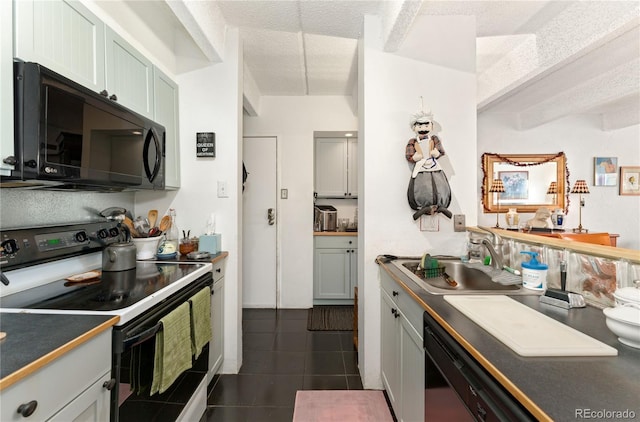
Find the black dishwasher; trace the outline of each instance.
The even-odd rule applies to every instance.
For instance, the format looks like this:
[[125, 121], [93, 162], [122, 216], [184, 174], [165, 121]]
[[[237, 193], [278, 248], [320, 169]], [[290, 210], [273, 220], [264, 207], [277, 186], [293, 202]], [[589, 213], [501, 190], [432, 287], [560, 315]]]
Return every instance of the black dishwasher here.
[[424, 317], [425, 381], [425, 421], [449, 420], [464, 421], [534, 421], [535, 419], [524, 407], [489, 374], [425, 311]]

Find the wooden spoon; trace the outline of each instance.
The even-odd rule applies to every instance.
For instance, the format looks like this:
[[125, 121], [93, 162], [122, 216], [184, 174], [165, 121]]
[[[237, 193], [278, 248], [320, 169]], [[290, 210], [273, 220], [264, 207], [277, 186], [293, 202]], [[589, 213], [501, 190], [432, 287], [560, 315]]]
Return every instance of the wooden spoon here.
[[148, 219], [150, 228], [152, 228], [156, 227], [156, 224], [158, 215], [158, 211], [154, 209], [148, 211]]
[[167, 231], [171, 226], [171, 217], [167, 215], [161, 219], [159, 226], [160, 230], [160, 233], [163, 233]]
[[140, 235], [135, 228], [133, 224], [133, 222], [129, 217], [125, 217], [124, 221], [122, 222], [126, 225], [130, 232], [132, 237], [140, 237]]

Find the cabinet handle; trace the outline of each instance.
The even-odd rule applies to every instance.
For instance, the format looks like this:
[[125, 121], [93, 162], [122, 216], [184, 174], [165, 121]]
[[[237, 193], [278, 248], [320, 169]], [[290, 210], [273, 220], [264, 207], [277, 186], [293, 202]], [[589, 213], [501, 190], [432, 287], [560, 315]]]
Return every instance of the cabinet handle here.
[[397, 291], [392, 291], [392, 294], [394, 297], [399, 295], [399, 292]]
[[3, 159], [3, 163], [10, 165], [15, 165], [17, 162], [16, 158], [13, 156], [7, 156], [7, 157]]
[[101, 90], [99, 94], [102, 96], [107, 97], [108, 97], [108, 91], [106, 90], [102, 90], [102, 92]]
[[109, 99], [113, 101], [117, 101], [118, 99], [116, 95], [115, 94], [111, 94], [113, 95], [109, 96]]
[[103, 384], [103, 388], [110, 391], [115, 387], [116, 382], [117, 381], [113, 378], [109, 380], [104, 382]]
[[35, 411], [38, 405], [37, 401], [33, 400], [29, 402], [24, 404], [20, 405], [17, 410], [17, 413], [21, 414], [24, 417], [28, 417], [32, 415]]
[[222, 272], [221, 271], [221, 268], [217, 268], [215, 271], [218, 273]]
[[354, 242], [352, 241], [348, 241], [349, 244], [352, 244]]

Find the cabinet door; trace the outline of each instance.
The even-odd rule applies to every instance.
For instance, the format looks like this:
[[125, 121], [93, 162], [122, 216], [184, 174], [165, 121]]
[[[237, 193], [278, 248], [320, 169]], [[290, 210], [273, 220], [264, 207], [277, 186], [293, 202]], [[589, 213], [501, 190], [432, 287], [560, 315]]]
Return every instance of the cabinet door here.
[[357, 197], [358, 193], [358, 179], [357, 175], [358, 167], [358, 158], [357, 149], [358, 143], [357, 139], [350, 139], [347, 141], [348, 151], [348, 192], [348, 197]]
[[351, 249], [349, 253], [350, 257], [349, 256], [350, 266], [350, 298], [355, 298], [354, 290], [357, 285], [358, 280], [357, 257], [357, 249]]
[[105, 388], [104, 384], [110, 380], [110, 371], [100, 379], [67, 405], [59, 412], [52, 417], [49, 421], [70, 422], [95, 422], [108, 421], [110, 418], [110, 402], [111, 392]]
[[211, 311], [212, 333], [212, 339], [210, 343], [209, 354], [209, 366], [208, 381], [211, 381], [220, 368], [223, 358], [223, 348], [224, 344], [223, 339], [224, 322], [223, 318], [224, 306], [224, 279], [216, 282], [213, 287], [213, 294], [211, 298]]
[[106, 27], [106, 86], [109, 96], [116, 95], [118, 103], [153, 120], [153, 66], [150, 61], [112, 30]]
[[153, 70], [154, 74], [154, 120], [165, 127], [166, 134], [165, 143], [165, 189], [176, 189], [180, 187], [180, 163], [179, 140], [179, 108], [178, 85], [158, 69], [155, 66]]
[[347, 178], [347, 144], [345, 139], [337, 138], [319, 138], [315, 140], [315, 155], [314, 159], [315, 167], [315, 191], [319, 197], [343, 197], [348, 193]]
[[351, 284], [350, 279], [350, 264], [349, 260], [350, 256], [345, 249], [330, 249], [316, 249], [314, 263], [314, 299], [347, 299], [351, 298], [350, 291]]
[[15, 157], [14, 153], [13, 118], [13, 67], [12, 42], [13, 36], [12, 9], [13, 5], [12, 1], [2, 1], [0, 4], [0, 175], [4, 176], [9, 175], [14, 166], [3, 161], [9, 157]]
[[424, 421], [425, 361], [422, 336], [417, 333], [406, 318], [403, 315], [400, 320], [401, 374], [401, 400], [399, 421]]
[[391, 404], [397, 417], [400, 418], [399, 411], [400, 383], [401, 375], [400, 371], [399, 334], [399, 324], [397, 315], [397, 307], [391, 298], [383, 291], [381, 293], [381, 374], [382, 380]]
[[25, 61], [37, 62], [97, 92], [105, 88], [105, 51], [104, 24], [79, 1], [53, 0], [45, 1], [21, 0], [14, 2], [15, 22], [14, 56]]

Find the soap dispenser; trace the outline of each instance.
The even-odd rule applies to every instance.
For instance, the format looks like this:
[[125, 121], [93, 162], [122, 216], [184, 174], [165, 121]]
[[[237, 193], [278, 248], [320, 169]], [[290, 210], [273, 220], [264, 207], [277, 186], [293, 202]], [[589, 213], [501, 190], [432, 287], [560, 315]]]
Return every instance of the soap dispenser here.
[[521, 254], [527, 254], [531, 256], [530, 261], [521, 263], [522, 269], [523, 287], [534, 290], [541, 291], [545, 291], [547, 286], [546, 279], [548, 265], [541, 263], [537, 260], [538, 253], [533, 251], [521, 251]]

